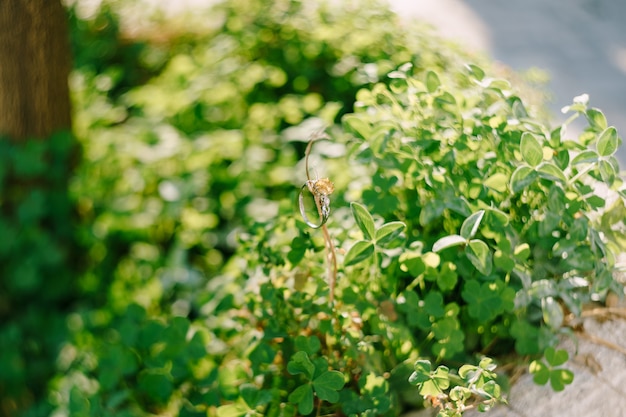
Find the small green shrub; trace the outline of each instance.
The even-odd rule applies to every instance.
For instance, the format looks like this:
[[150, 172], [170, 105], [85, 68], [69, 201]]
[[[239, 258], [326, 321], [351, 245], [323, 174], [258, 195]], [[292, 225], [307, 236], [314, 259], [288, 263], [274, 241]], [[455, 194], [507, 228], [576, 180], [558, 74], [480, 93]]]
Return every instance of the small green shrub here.
[[[506, 361], [545, 355], [547, 364], [539, 359], [530, 366], [538, 381], [559, 390], [572, 381], [572, 372], [560, 367], [568, 358], [554, 348], [560, 336], [572, 334], [567, 316], [577, 317], [586, 303], [601, 302], [610, 291], [623, 294], [622, 284], [613, 279], [616, 255], [624, 246], [617, 229], [623, 227], [624, 195], [614, 154], [621, 140], [599, 110], [587, 108], [585, 97], [577, 97], [568, 110], [589, 120], [589, 128], [575, 140], [567, 136], [566, 125], [551, 130], [532, 116], [507, 81], [491, 78], [475, 65], [450, 67], [443, 73], [414, 70], [410, 64], [390, 73], [390, 85], [378, 84], [357, 94], [357, 112], [343, 117], [344, 134], [335, 130], [335, 143], [344, 145], [346, 154], [326, 166], [324, 174], [337, 181], [335, 193], [351, 201], [351, 209], [333, 202], [334, 213], [327, 227], [341, 251], [336, 304], [329, 306], [322, 238], [298, 219], [294, 206], [285, 203], [277, 220], [259, 225], [242, 238], [243, 276], [247, 295], [233, 305], [248, 336], [236, 355], [251, 365], [245, 378], [272, 399], [252, 409], [272, 415], [290, 404], [299, 407], [299, 414], [397, 415], [403, 404], [419, 403], [418, 392], [410, 390], [409, 381], [417, 385], [422, 396], [441, 407], [440, 416], [457, 416], [474, 404], [486, 409], [503, 398], [489, 359], [480, 366], [486, 377], [477, 388], [467, 365], [454, 372], [452, 364], [471, 363], [484, 354]], [[337, 403], [315, 393], [310, 374], [295, 381], [290, 370], [306, 361], [310, 373], [321, 371], [314, 363], [318, 359], [324, 368], [344, 373], [344, 384]], [[368, 380], [379, 381], [372, 390]], [[442, 364], [434, 371], [431, 362]]]

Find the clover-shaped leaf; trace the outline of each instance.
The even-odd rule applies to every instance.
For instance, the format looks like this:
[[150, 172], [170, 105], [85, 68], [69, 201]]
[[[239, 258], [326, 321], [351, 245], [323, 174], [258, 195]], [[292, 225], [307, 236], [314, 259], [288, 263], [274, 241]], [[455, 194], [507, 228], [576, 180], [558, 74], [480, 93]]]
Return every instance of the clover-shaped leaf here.
[[314, 365], [309, 358], [308, 354], [303, 351], [297, 351], [292, 357], [287, 366], [288, 372], [293, 375], [304, 374], [307, 379], [312, 379], [315, 369]]
[[495, 283], [485, 283], [481, 286], [477, 280], [468, 280], [465, 285], [462, 292], [462, 297], [468, 304], [468, 311], [470, 316], [477, 319], [482, 322], [486, 322], [492, 319], [502, 312], [502, 301], [500, 293]]
[[323, 400], [327, 401], [331, 403], [336, 403], [339, 399], [339, 393], [338, 391], [342, 389], [345, 383], [344, 376], [341, 372], [332, 370], [330, 371], [326, 371], [313, 380], [313, 387], [318, 397]]
[[547, 363], [540, 360], [536, 360], [531, 363], [529, 369], [533, 377], [533, 381], [540, 385], [544, 385], [549, 382], [554, 391], [561, 391], [569, 384], [573, 382], [574, 376], [571, 371], [560, 367], [568, 360], [569, 356], [565, 350], [561, 349], [558, 350], [552, 347], [550, 347], [545, 350], [544, 356]]
[[301, 415], [308, 415], [313, 411], [314, 407], [313, 387], [308, 383], [298, 387], [292, 391], [288, 398], [289, 402], [293, 403], [298, 405], [298, 410]]
[[409, 382], [418, 386], [420, 395], [425, 396], [431, 396], [436, 397], [444, 393], [444, 391], [450, 386], [449, 373], [449, 369], [445, 366], [439, 366], [433, 373], [430, 362], [426, 360], [418, 360], [415, 365], [415, 370], [409, 379]]
[[305, 352], [310, 355], [312, 355], [319, 351], [321, 347], [320, 341], [318, 337], [314, 335], [310, 336], [299, 335], [295, 340], [295, 345], [297, 350]]

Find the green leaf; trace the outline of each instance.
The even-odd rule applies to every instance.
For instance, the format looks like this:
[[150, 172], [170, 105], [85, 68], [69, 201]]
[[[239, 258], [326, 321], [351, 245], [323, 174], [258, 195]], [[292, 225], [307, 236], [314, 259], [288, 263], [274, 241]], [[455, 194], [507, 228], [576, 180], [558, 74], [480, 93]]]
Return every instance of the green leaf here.
[[536, 384], [541, 385], [545, 385], [550, 379], [550, 370], [541, 360], [535, 360], [530, 363], [529, 370], [532, 375], [533, 373], [533, 380]]
[[550, 372], [550, 380], [551, 386], [554, 391], [559, 392], [564, 390], [566, 385], [570, 384], [574, 381], [574, 376], [573, 372], [567, 369], [555, 369]]
[[438, 89], [441, 84], [441, 83], [438, 76], [435, 72], [431, 71], [428, 71], [426, 75], [426, 86], [429, 93], [433, 93], [434, 92]]
[[297, 350], [305, 352], [309, 355], [313, 355], [319, 351], [321, 347], [320, 341], [318, 337], [314, 335], [310, 336], [299, 335], [295, 340], [295, 345]]
[[160, 404], [166, 404], [169, 400], [174, 390], [174, 387], [170, 375], [158, 371], [148, 370], [141, 373], [138, 378], [138, 384], [139, 390], [146, 394], [150, 399]]
[[290, 374], [295, 375], [302, 373], [308, 379], [312, 379], [315, 369], [314, 365], [309, 358], [308, 354], [303, 351], [297, 351], [292, 357], [287, 366], [287, 369]]
[[323, 373], [313, 381], [313, 387], [318, 397], [323, 400], [332, 403], [336, 403], [339, 399], [339, 395], [338, 391], [342, 389], [345, 383], [344, 376], [341, 372], [331, 370]]
[[313, 390], [310, 384], [305, 384], [298, 387], [289, 395], [288, 400], [290, 402], [298, 405], [298, 410], [301, 415], [308, 415], [313, 411], [314, 407], [314, 403]]
[[347, 131], [352, 133], [364, 140], [368, 140], [370, 137], [372, 129], [371, 125], [361, 117], [357, 115], [350, 114], [343, 116], [342, 121], [344, 127]]
[[345, 256], [344, 261], [344, 265], [348, 266], [357, 264], [371, 257], [374, 252], [375, 248], [373, 242], [363, 241], [357, 241], [348, 251]]
[[597, 143], [597, 150], [600, 156], [605, 157], [613, 155], [617, 151], [619, 142], [617, 132], [615, 128], [612, 126], [607, 128], [601, 133]]
[[239, 402], [232, 404], [224, 405], [217, 408], [217, 417], [242, 417], [246, 415], [251, 409], [241, 402]]
[[509, 182], [510, 177], [503, 173], [496, 173], [491, 176], [485, 180], [483, 184], [487, 187], [492, 189], [498, 192], [503, 193], [507, 191], [508, 182]]
[[592, 128], [596, 131], [604, 131], [607, 127], [607, 122], [606, 118], [602, 112], [598, 109], [594, 108], [589, 108], [586, 112], [586, 116], [589, 123]]
[[456, 246], [467, 243], [467, 239], [466, 239], [459, 235], [451, 235], [438, 239], [433, 245], [432, 252], [438, 252], [449, 247]]
[[563, 349], [558, 349], [558, 350], [553, 347], [548, 347], [544, 353], [547, 363], [553, 367], [561, 366], [566, 363], [569, 358], [567, 351]]
[[542, 306], [543, 319], [546, 324], [555, 331], [561, 328], [563, 323], [564, 315], [561, 305], [552, 297], [546, 297], [541, 300]]
[[599, 157], [598, 153], [592, 150], [587, 150], [581, 152], [574, 157], [571, 162], [572, 165], [576, 165], [582, 163], [593, 163], [598, 161]]
[[402, 233], [406, 227], [405, 223], [399, 221], [391, 222], [385, 224], [375, 231], [375, 238], [376, 244], [385, 246], [383, 245], [390, 243]]
[[375, 236], [375, 226], [374, 221], [371, 215], [365, 207], [361, 203], [351, 202], [351, 209], [356, 222], [358, 226], [364, 234], [365, 240], [373, 240]]
[[472, 238], [476, 233], [479, 227], [485, 212], [484, 210], [479, 210], [467, 218], [463, 223], [461, 227], [460, 234], [464, 239], [468, 240]]
[[614, 168], [612, 164], [605, 160], [600, 160], [598, 165], [602, 180], [610, 186], [614, 183], [616, 177], [616, 173]]
[[487, 244], [481, 240], [475, 239], [469, 242], [465, 249], [465, 254], [477, 270], [484, 275], [488, 275], [491, 273], [493, 264], [492, 259], [492, 254]]
[[512, 272], [515, 266], [515, 261], [507, 252], [506, 254], [501, 250], [497, 250], [494, 254], [494, 262], [495, 266], [507, 272]]
[[477, 80], [480, 81], [485, 77], [485, 73], [484, 70], [477, 66], [473, 64], [466, 64], [465, 66], [469, 71], [472, 76]]
[[532, 167], [536, 167], [542, 162], [543, 158], [543, 148], [539, 142], [532, 133], [528, 132], [524, 132], [521, 138], [520, 145], [520, 150], [523, 158], [526, 163]]
[[538, 175], [536, 171], [532, 168], [527, 166], [519, 166], [513, 173], [511, 177], [511, 181], [510, 185], [513, 192], [516, 193], [520, 192], [523, 189], [534, 182]]
[[545, 162], [538, 167], [537, 171], [540, 177], [544, 178], [544, 179], [561, 181], [561, 182], [566, 184], [567, 180], [562, 170], [557, 167], [557, 166], [550, 162]]

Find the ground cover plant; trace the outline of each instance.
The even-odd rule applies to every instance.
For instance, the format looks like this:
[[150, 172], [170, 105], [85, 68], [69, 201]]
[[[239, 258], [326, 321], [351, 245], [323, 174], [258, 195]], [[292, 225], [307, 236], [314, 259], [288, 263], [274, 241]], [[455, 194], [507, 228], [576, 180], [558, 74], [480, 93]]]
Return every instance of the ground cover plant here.
[[[599, 110], [588, 107], [586, 96], [577, 97], [567, 111], [588, 121], [587, 131], [575, 138], [563, 127], [550, 128], [539, 108], [489, 64], [435, 38], [429, 30], [404, 28], [382, 5], [315, 7], [295, 1], [276, 1], [270, 9], [263, 1], [240, 0], [217, 5], [209, 15], [213, 23], [199, 32], [129, 39], [120, 34], [114, 1], [86, 20], [73, 15], [76, 68], [71, 80], [75, 104], [75, 132], [84, 147], [83, 161], [72, 182], [71, 193], [83, 222], [81, 244], [88, 248], [87, 271], [78, 281], [79, 292], [89, 301], [65, 318], [72, 337], [61, 349], [48, 400], [57, 415], [178, 415], [182, 416], [307, 415], [395, 415], [428, 402], [444, 416], [455, 416], [472, 407], [487, 409], [504, 396], [497, 365], [530, 364], [538, 382], [560, 389], [572, 381], [563, 352], [555, 348], [558, 337], [572, 333], [567, 324], [589, 302], [601, 303], [609, 292], [624, 293], [612, 276], [616, 254], [625, 247], [620, 234], [624, 212], [622, 182], [614, 153], [621, 140]], [[304, 223], [297, 206], [298, 193], [314, 201], [304, 183], [326, 178], [334, 183], [326, 234]], [[310, 135], [326, 136], [311, 144], [309, 168], [304, 159]], [[328, 238], [335, 248], [336, 272], [328, 260]], [[99, 52], [82, 47], [87, 39], [99, 39]], [[598, 183], [607, 186], [607, 195], [597, 195]]]

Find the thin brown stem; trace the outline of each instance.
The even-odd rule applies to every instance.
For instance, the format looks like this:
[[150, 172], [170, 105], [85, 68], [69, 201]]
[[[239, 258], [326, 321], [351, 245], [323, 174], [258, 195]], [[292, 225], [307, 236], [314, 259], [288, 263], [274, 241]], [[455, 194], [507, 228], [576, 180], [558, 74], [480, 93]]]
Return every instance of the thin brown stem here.
[[[329, 304], [333, 305], [337, 274], [337, 263], [335, 247], [327, 227], [324, 223], [321, 228], [323, 233], [326, 251], [327, 271], [329, 290]], [[317, 140], [328, 138], [328, 136], [323, 133], [315, 133], [310, 140], [305, 151], [305, 167], [308, 187], [313, 194], [319, 215], [322, 216], [322, 208], [320, 198], [314, 191], [311, 183], [311, 179], [309, 169], [309, 158], [313, 143]]]

